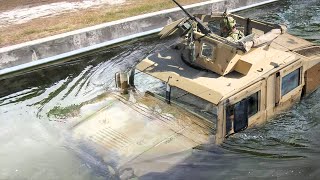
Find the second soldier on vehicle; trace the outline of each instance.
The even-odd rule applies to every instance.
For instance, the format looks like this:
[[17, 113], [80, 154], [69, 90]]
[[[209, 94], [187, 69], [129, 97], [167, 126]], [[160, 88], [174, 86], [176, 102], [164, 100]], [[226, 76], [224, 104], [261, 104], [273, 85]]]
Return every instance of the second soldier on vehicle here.
[[227, 17], [227, 16], [220, 21], [221, 36], [223, 37], [230, 41], [235, 42], [239, 40], [244, 37], [244, 35], [241, 31], [236, 28], [236, 21], [231, 17]]

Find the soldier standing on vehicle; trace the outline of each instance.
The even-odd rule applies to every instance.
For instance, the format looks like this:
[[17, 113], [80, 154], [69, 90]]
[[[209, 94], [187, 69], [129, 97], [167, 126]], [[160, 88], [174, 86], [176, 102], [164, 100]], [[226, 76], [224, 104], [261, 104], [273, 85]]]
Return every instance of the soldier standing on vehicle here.
[[220, 23], [221, 35], [223, 37], [230, 41], [235, 42], [239, 40], [244, 37], [244, 35], [241, 31], [236, 28], [236, 21], [231, 17], [227, 17], [227, 16], [223, 18]]

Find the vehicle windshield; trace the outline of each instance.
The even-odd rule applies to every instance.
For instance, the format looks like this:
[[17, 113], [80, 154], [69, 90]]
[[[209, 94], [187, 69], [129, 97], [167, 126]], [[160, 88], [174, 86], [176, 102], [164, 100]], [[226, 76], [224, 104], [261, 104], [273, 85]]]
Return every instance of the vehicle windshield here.
[[[185, 91], [176, 87], [171, 87], [171, 100], [172, 104], [177, 105], [192, 113], [205, 119], [215, 125], [217, 118], [217, 106], [192, 94]], [[135, 85], [138, 91], [143, 92], [148, 92], [158, 96], [162, 99], [165, 99], [166, 95], [166, 84], [162, 81], [151, 76], [136, 69], [135, 81]]]

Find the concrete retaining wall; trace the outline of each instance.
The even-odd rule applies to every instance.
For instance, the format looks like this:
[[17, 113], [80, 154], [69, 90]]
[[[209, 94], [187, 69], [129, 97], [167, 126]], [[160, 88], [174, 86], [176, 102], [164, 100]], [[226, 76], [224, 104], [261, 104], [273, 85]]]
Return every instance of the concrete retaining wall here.
[[[18, 65], [29, 64], [29, 66], [39, 64], [41, 60], [42, 63], [71, 56], [81, 52], [78, 50], [86, 49], [82, 52], [89, 51], [107, 46], [111, 44], [154, 33], [158, 32], [160, 28], [173, 21], [185, 17], [184, 13], [178, 8], [172, 9], [146, 14], [102, 24], [91, 27], [78, 30], [45, 38], [20, 44], [12, 46], [6, 47], [0, 49], [0, 71], [2, 68], [2, 75], [5, 68], [13, 67]], [[212, 12], [223, 11], [227, 8], [230, 10], [247, 6], [252, 6], [259, 5], [275, 1], [276, 0], [214, 0], [187, 6], [185, 7], [191, 14], [198, 13], [205, 13], [207, 14]]]

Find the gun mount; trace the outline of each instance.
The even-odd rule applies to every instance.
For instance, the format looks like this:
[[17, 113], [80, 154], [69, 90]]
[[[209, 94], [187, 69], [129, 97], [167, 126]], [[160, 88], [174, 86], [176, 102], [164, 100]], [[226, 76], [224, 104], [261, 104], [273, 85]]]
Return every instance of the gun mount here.
[[[209, 15], [199, 15], [192, 16], [178, 3], [174, 0], [173, 1], [180, 7], [187, 16], [188, 17], [176, 21], [163, 28], [163, 30], [158, 34], [163, 38], [176, 34], [184, 38], [184, 50], [182, 57], [186, 63], [194, 67], [209, 70], [221, 75], [226, 75], [232, 71], [236, 71], [242, 74], [246, 75], [249, 71], [253, 63], [243, 60], [241, 57], [248, 53], [253, 48], [264, 46], [269, 44], [280, 35], [284, 33], [286, 28], [280, 25], [253, 20], [232, 14], [222, 13], [217, 13]], [[232, 17], [238, 22], [237, 27], [246, 35], [238, 41], [232, 42], [223, 37], [220, 36], [220, 30], [219, 23], [227, 17]], [[255, 34], [254, 30], [259, 30], [259, 34]]]

